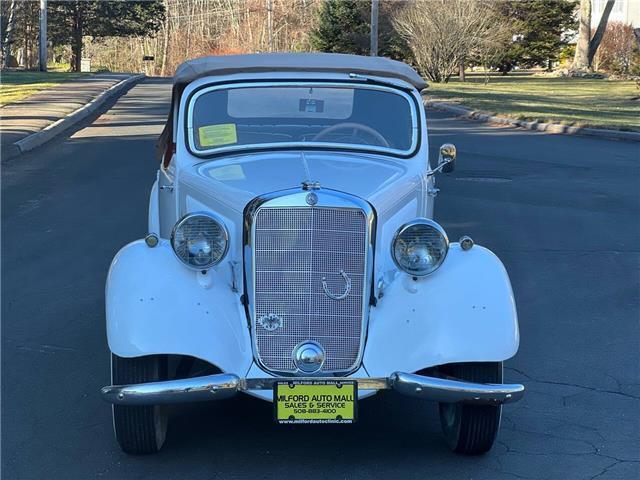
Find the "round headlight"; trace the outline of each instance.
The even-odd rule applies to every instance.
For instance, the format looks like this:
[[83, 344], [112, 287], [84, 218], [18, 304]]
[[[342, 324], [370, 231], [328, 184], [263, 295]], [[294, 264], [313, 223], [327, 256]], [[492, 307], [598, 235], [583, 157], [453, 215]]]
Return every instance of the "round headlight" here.
[[448, 251], [449, 241], [443, 228], [434, 221], [427, 219], [417, 219], [402, 226], [395, 235], [392, 245], [392, 257], [399, 269], [413, 276], [425, 276], [435, 271], [443, 263]]
[[196, 269], [206, 269], [219, 263], [224, 257], [228, 248], [228, 233], [223, 223], [211, 214], [207, 213], [193, 213], [187, 215], [177, 222], [172, 233], [171, 242], [173, 249], [180, 260], [189, 267]]

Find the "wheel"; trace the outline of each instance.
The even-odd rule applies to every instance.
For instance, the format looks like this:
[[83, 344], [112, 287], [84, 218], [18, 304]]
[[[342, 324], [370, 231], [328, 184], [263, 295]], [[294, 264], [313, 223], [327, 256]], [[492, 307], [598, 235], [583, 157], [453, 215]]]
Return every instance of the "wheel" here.
[[[167, 415], [162, 406], [135, 406], [113, 405], [113, 420], [116, 439], [124, 452], [131, 454], [145, 454], [154, 453], [160, 450], [166, 438], [167, 422]], [[120, 385], [158, 381], [167, 379], [167, 360], [165, 356], [156, 355], [134, 358], [123, 358], [112, 354], [112, 384]]]
[[[439, 403], [439, 410], [442, 429], [446, 442], [453, 451], [469, 455], [482, 454], [488, 452], [492, 446], [499, 430], [502, 406], [484, 405], [475, 405], [459, 403]], [[447, 366], [446, 373], [455, 378], [472, 382], [499, 384], [503, 382], [503, 366], [501, 361], [491, 363], [468, 363], [452, 364]]]

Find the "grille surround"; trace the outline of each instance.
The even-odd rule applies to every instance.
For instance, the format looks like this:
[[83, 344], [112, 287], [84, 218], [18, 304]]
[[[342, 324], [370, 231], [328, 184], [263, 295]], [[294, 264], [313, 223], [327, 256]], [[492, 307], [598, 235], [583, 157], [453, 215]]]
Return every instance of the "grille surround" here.
[[[294, 348], [302, 341], [318, 341], [327, 350], [327, 360], [317, 374], [347, 375], [357, 370], [361, 365], [368, 322], [373, 264], [373, 236], [375, 221], [374, 211], [368, 203], [356, 197], [330, 190], [314, 190], [318, 202], [310, 206], [306, 201], [309, 192], [295, 189], [260, 197], [251, 202], [245, 211], [245, 291], [247, 295], [247, 312], [251, 330], [253, 354], [257, 365], [267, 372], [286, 375], [306, 375], [295, 367], [292, 356]], [[271, 313], [282, 314], [283, 326], [274, 332], [265, 332], [259, 324], [260, 317]], [[349, 277], [352, 289], [344, 300], [334, 300], [323, 291], [322, 281], [324, 276], [328, 290], [339, 294], [347, 286], [339, 271], [343, 269]], [[308, 235], [324, 235], [323, 241], [333, 241], [332, 247], [322, 252]], [[263, 268], [272, 249], [276, 251], [274, 265], [288, 268], [274, 271]], [[279, 221], [284, 228], [265, 229], [261, 216], [275, 215], [272, 225], [277, 227]], [[333, 233], [320, 228], [333, 219], [338, 221]], [[280, 288], [272, 292], [265, 291], [264, 286], [281, 281]], [[275, 240], [269, 236], [274, 230], [281, 238]], [[355, 241], [345, 252], [334, 247], [348, 246]], [[273, 299], [268, 297], [271, 293], [286, 297]], [[354, 230], [352, 221], [356, 218], [360, 219]], [[320, 218], [319, 226], [313, 223], [315, 217]], [[360, 257], [359, 261], [350, 261], [351, 256]], [[274, 342], [275, 347], [270, 349], [267, 342]], [[284, 243], [288, 248], [277, 250]], [[345, 311], [356, 313], [345, 316]], [[282, 308], [283, 304], [292, 308]]]

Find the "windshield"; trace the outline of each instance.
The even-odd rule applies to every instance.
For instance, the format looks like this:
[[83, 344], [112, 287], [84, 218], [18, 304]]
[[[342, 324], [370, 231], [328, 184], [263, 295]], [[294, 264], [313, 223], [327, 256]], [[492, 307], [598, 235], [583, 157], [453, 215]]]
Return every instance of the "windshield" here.
[[250, 146], [258, 148], [294, 146], [325, 147], [369, 150], [408, 154], [414, 149], [417, 142], [416, 116], [414, 103], [406, 93], [392, 88], [372, 86], [334, 85], [327, 86], [317, 85], [293, 86], [283, 84], [263, 86], [213, 87], [202, 90], [195, 95], [192, 103], [189, 133], [190, 147], [197, 153], [211, 153]]

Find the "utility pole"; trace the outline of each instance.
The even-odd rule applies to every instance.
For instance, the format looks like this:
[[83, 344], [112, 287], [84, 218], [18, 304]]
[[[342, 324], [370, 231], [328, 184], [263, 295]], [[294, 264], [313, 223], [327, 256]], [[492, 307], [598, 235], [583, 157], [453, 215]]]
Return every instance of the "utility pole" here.
[[39, 69], [42, 73], [47, 71], [47, 0], [40, 0], [40, 17], [39, 40]]
[[371, 18], [370, 41], [370, 56], [378, 56], [378, 14], [379, 0], [372, 0], [371, 5]]
[[268, 44], [268, 48], [271, 53], [273, 50], [273, 0], [266, 0], [267, 4], [267, 10]]

